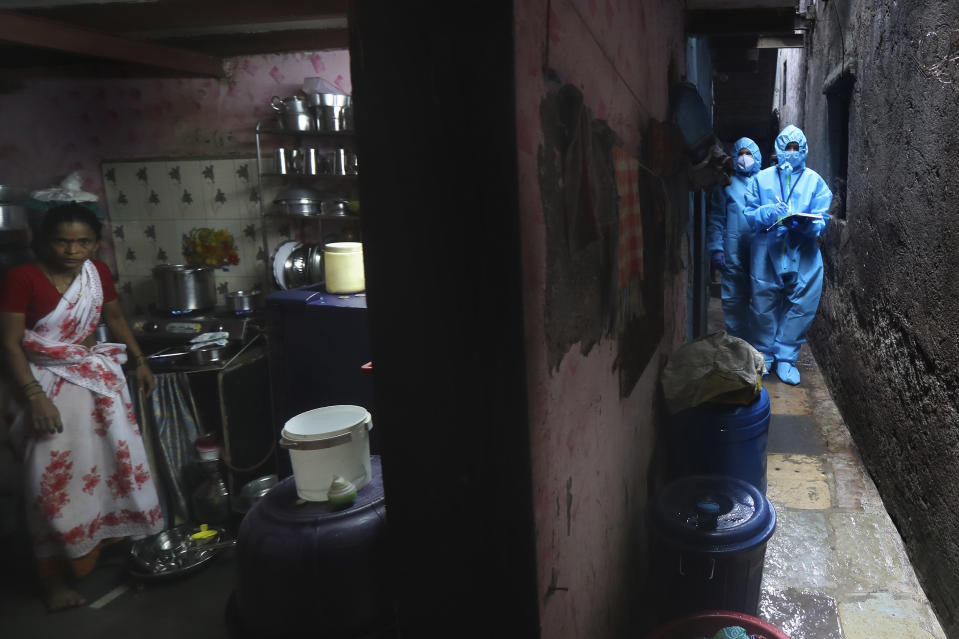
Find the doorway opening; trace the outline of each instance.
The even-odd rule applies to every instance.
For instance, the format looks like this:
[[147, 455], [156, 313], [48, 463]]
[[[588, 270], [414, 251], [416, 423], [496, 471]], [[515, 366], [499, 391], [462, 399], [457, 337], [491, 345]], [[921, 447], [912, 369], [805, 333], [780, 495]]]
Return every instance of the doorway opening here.
[[831, 84], [825, 90], [827, 101], [827, 134], [829, 183], [834, 195], [834, 214], [841, 219], [846, 219], [846, 187], [848, 175], [849, 137], [849, 119], [855, 76], [844, 72]]

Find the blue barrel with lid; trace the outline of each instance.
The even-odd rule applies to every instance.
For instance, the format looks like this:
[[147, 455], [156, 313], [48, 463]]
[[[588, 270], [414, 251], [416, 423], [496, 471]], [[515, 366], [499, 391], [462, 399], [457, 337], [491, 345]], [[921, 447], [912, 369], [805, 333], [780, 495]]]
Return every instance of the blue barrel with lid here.
[[768, 432], [770, 420], [770, 402], [768, 394], [764, 386], [758, 397], [749, 405], [726, 404], [710, 402], [677, 413], [672, 416], [668, 439], [670, 453], [671, 475], [675, 477], [698, 474], [715, 474], [736, 477], [749, 482], [765, 493], [767, 482], [767, 464], [766, 459]]
[[698, 475], [682, 478], [668, 484], [652, 503], [652, 548], [654, 589], [663, 596], [658, 606], [663, 621], [701, 610], [728, 610], [753, 615], [757, 613], [766, 545], [776, 527], [776, 515], [772, 504], [755, 486], [741, 479], [715, 475]]

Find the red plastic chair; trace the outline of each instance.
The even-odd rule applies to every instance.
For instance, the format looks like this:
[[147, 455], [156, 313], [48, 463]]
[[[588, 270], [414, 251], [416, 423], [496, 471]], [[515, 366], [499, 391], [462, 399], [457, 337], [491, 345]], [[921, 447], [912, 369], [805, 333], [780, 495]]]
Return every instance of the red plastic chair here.
[[703, 611], [671, 621], [653, 631], [646, 639], [694, 639], [698, 637], [704, 637], [711, 638], [717, 632], [723, 628], [733, 626], [739, 626], [745, 629], [748, 634], [760, 634], [770, 639], [790, 639], [785, 633], [768, 623], [758, 618], [743, 613], [728, 611]]

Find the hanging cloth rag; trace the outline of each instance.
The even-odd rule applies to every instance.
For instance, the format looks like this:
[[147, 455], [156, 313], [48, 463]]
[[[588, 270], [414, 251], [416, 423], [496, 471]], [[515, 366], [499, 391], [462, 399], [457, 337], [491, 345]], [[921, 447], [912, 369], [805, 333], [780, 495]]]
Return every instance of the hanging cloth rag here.
[[619, 228], [618, 241], [618, 277], [620, 321], [623, 326], [630, 318], [643, 315], [645, 311], [642, 296], [642, 284], [644, 277], [644, 252], [641, 207], [639, 189], [639, 161], [622, 149], [614, 146], [614, 166], [618, 199]]

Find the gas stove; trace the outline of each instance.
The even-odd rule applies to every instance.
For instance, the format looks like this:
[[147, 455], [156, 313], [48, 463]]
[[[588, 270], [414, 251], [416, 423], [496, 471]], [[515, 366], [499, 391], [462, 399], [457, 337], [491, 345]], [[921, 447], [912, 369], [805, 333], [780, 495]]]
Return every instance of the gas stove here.
[[130, 323], [131, 329], [135, 337], [144, 349], [148, 349], [148, 344], [157, 345], [170, 345], [188, 342], [192, 338], [203, 333], [216, 332], [227, 332], [229, 341], [244, 344], [248, 342], [260, 333], [262, 316], [257, 313], [238, 315], [225, 310], [217, 310], [198, 314], [155, 314], [133, 318]]

